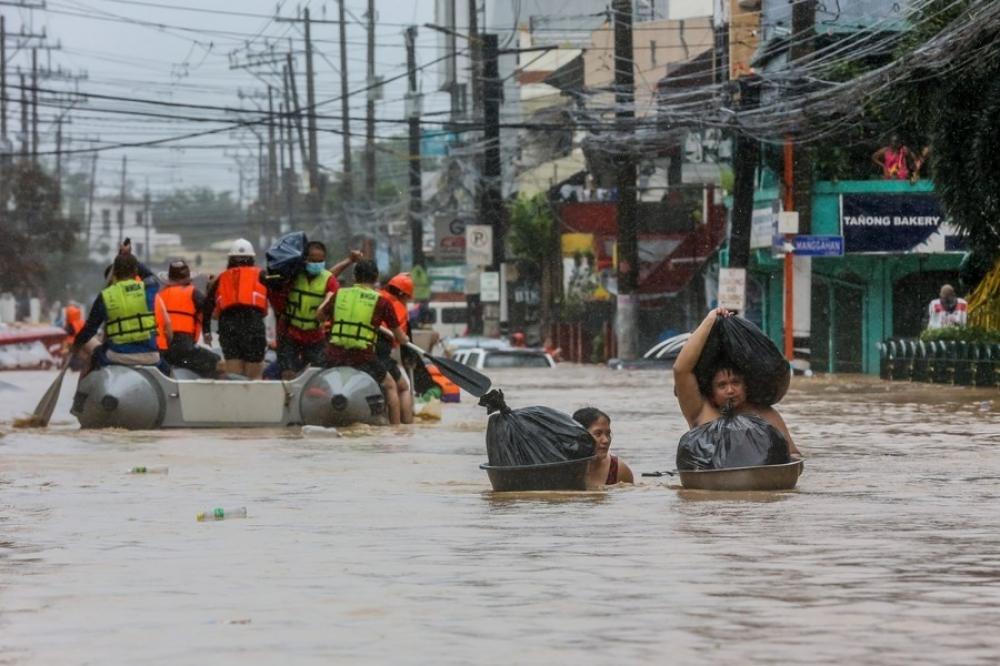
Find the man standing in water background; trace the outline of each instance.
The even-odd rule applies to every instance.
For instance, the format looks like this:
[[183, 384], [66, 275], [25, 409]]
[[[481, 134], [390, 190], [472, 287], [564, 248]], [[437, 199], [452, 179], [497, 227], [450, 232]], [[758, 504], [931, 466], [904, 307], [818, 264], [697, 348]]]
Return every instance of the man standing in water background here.
[[959, 327], [967, 325], [967, 316], [968, 302], [964, 299], [958, 298], [954, 289], [950, 284], [946, 284], [941, 287], [938, 298], [931, 301], [928, 307], [928, 329], [940, 329], [954, 326]]

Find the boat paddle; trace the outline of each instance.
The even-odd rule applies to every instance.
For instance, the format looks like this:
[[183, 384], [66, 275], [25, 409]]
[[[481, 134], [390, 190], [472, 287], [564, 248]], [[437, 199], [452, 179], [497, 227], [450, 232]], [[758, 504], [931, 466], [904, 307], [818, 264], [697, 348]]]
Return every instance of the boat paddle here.
[[[490, 388], [492, 383], [490, 378], [457, 361], [441, 357], [433, 356], [411, 342], [406, 342], [405, 346], [415, 353], [427, 359], [436, 365], [441, 373], [461, 388], [477, 398], [485, 394]], [[379, 332], [391, 339], [394, 339], [393, 333], [384, 327], [380, 327]]]
[[32, 415], [27, 421], [25, 425], [32, 427], [47, 427], [55, 408], [59, 398], [64, 377], [70, 365], [69, 360], [69, 356], [67, 356], [56, 378], [52, 384], [41, 398]]
[[492, 383], [490, 378], [457, 361], [441, 357], [433, 356], [411, 342], [407, 342], [405, 346], [415, 353], [419, 354], [436, 365], [441, 373], [461, 388], [477, 398], [485, 394], [490, 388]]

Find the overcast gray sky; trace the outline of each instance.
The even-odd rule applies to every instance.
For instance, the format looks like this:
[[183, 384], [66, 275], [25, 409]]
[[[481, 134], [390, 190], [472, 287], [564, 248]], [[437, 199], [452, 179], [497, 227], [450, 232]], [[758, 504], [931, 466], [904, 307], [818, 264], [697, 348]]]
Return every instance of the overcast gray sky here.
[[[247, 51], [288, 50], [290, 38], [296, 51], [301, 103], [305, 103], [303, 42], [300, 24], [274, 21], [277, 4], [283, 17], [296, 17], [298, 7], [311, 6], [312, 19], [337, 18], [337, 1], [299, 3], [268, 0], [47, 0], [45, 10], [0, 7], [7, 21], [9, 53], [22, 26], [33, 32], [46, 31], [49, 44], [61, 43], [61, 50], [39, 53], [40, 65], [86, 72], [89, 78], [79, 82], [80, 91], [114, 96], [220, 106], [253, 108], [254, 99], [239, 100], [238, 93], [266, 93], [266, 84], [244, 69], [230, 69], [231, 56], [245, 62]], [[98, 179], [100, 190], [110, 194], [118, 188], [122, 154], [128, 155], [129, 177], [141, 190], [147, 179], [153, 195], [181, 187], [204, 185], [237, 191], [237, 155], [242, 155], [250, 176], [256, 174], [256, 139], [248, 130], [225, 132], [152, 147], [105, 150], [98, 155]], [[71, 150], [97, 145], [147, 141], [224, 127], [224, 110], [158, 107], [115, 100], [93, 100], [70, 111], [71, 124], [64, 129], [64, 148]], [[424, 66], [442, 54], [436, 34], [421, 26], [434, 20], [434, 0], [377, 0], [376, 73], [387, 78], [406, 74], [403, 29], [408, 24], [420, 25], [417, 52], [418, 65]], [[340, 94], [338, 28], [334, 23], [313, 25], [317, 101], [335, 100]], [[368, 6], [365, 0], [347, 2], [350, 90], [364, 88], [366, 72], [364, 14]], [[402, 119], [406, 84], [405, 76], [385, 86], [384, 99], [376, 105], [376, 118]], [[320, 132], [320, 161], [329, 168], [340, 169], [341, 136]], [[41, 108], [41, 152], [55, 150], [54, 118], [63, 112], [51, 103]], [[365, 94], [351, 96], [352, 131], [356, 147], [363, 142]], [[10, 60], [8, 82], [17, 86], [16, 68], [30, 71], [30, 53], [21, 49]], [[425, 99], [424, 112], [447, 109], [447, 98], [437, 93]], [[432, 93], [438, 84], [433, 66], [421, 74], [424, 93]], [[19, 132], [20, 108], [16, 102], [7, 108], [10, 133]], [[71, 170], [89, 169], [91, 153], [68, 156]], [[405, 124], [383, 124], [376, 131], [382, 137], [406, 132]], [[321, 114], [340, 116], [340, 100], [318, 107]], [[40, 81], [40, 89], [66, 89], [73, 85], [63, 81]], [[340, 129], [340, 120], [322, 120], [319, 125]], [[279, 78], [260, 70], [262, 77], [279, 86]], [[135, 111], [166, 115], [159, 117], [135, 115]], [[19, 89], [10, 89], [9, 97], [19, 98]], [[204, 123], [177, 116], [205, 118]]]

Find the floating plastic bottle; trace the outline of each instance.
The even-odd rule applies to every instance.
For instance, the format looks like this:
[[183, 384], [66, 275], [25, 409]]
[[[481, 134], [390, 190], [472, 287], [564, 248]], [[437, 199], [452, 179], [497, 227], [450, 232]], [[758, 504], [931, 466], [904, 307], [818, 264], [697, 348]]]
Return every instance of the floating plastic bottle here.
[[230, 509], [218, 508], [211, 509], [197, 514], [196, 518], [198, 522], [219, 521], [228, 519], [243, 518], [247, 518], [247, 509], [244, 507]]
[[128, 474], [168, 474], [169, 470], [167, 466], [137, 466], [129, 469]]

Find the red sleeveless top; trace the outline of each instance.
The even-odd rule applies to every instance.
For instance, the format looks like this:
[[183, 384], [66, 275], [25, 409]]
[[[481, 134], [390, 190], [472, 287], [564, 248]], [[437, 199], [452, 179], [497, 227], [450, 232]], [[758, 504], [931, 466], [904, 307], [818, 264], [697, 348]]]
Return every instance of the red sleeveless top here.
[[610, 458], [610, 463], [608, 475], [604, 485], [614, 485], [618, 483], [618, 479], [619, 461], [617, 456], [611, 455]]

